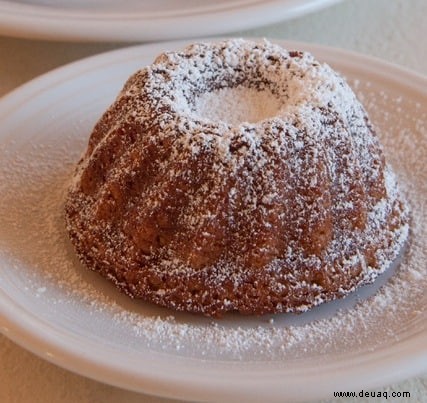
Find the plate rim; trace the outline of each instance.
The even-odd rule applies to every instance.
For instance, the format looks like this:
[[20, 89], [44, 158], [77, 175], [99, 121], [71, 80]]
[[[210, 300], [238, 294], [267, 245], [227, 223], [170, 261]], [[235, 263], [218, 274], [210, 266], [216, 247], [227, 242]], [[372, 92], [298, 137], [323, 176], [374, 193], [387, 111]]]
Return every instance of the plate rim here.
[[[12, 301], [4, 301], [8, 298], [0, 288], [0, 331], [13, 341], [44, 359], [72, 371], [97, 380], [135, 391], [159, 395], [167, 397], [199, 400], [206, 396], [206, 391], [222, 393], [218, 398], [230, 400], [238, 398], [242, 385], [233, 373], [233, 390], [226, 389], [224, 382], [230, 388], [230, 373], [225, 380], [213, 366], [203, 369], [220, 378], [214, 385], [211, 378], [208, 382], [195, 384], [182, 377], [185, 373], [167, 377], [162, 371], [163, 379], [159, 381], [160, 372], [153, 361], [146, 367], [142, 384], [140, 372], [138, 375], [122, 366], [106, 368], [108, 364], [100, 360], [96, 361], [82, 355], [82, 351], [77, 351], [60, 338], [54, 337], [52, 332], [46, 330], [51, 325], [43, 323], [44, 332], [37, 332], [37, 318]], [[155, 50], [180, 47], [190, 41], [186, 40], [157, 44], [133, 46], [108, 52], [83, 59], [48, 72], [19, 87], [0, 99], [0, 121], [21, 104], [31, 103], [33, 98], [44, 92], [49, 91], [60, 83], [80, 77], [89, 71], [97, 70], [115, 63], [123, 64], [126, 57], [141, 57], [141, 53], [151, 53], [155, 57]], [[380, 357], [376, 356], [373, 362], [358, 363], [352, 363], [353, 372], [365, 376], [364, 388], [372, 388], [381, 386], [386, 382], [392, 382], [402, 379], [401, 367], [397, 368], [395, 355], [400, 354], [400, 363], [406, 366], [405, 376], [413, 376], [425, 370], [427, 359], [427, 332], [423, 331], [409, 340], [403, 341], [380, 352]], [[372, 72], [386, 80], [396, 80], [399, 76], [398, 84], [404, 85], [427, 99], [427, 77], [384, 61], [368, 56], [331, 47], [277, 39], [272, 41], [284, 46], [304, 49], [321, 54], [326, 54], [325, 58], [330, 62], [330, 58], [341, 59], [345, 57], [345, 64], [352, 64], [353, 68]], [[348, 373], [334, 371], [335, 376], [332, 383], [325, 378], [326, 371], [320, 375], [324, 379], [321, 390], [317, 381], [315, 391], [307, 389], [302, 399], [312, 398], [331, 397], [332, 388], [338, 384], [342, 390], [352, 390], [359, 384], [358, 377], [348, 380]], [[298, 386], [287, 390], [288, 394], [286, 398], [295, 401], [302, 398]], [[394, 369], [390, 367], [386, 373], [377, 373], [379, 358], [383, 358], [383, 363], [394, 363]], [[270, 385], [274, 389], [277, 378], [262, 378], [263, 386]], [[310, 376], [315, 380], [318, 375], [304, 372], [304, 382], [309, 382]], [[182, 359], [201, 365], [202, 360], [185, 358]], [[253, 382], [250, 393], [254, 393], [258, 383]], [[366, 373], [370, 373], [370, 379], [366, 380]], [[162, 353], [152, 352], [155, 356]], [[408, 370], [408, 361], [412, 364]], [[210, 39], [198, 39], [202, 41]]]

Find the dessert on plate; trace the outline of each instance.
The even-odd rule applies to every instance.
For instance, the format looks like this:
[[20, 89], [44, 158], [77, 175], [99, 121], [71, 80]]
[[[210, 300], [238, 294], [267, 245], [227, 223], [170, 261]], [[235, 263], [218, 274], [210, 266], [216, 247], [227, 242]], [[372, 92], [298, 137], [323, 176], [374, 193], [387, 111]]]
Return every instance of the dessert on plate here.
[[381, 147], [365, 110], [343, 78], [329, 67], [306, 52], [286, 50], [267, 41], [228, 40], [217, 43], [194, 44], [181, 51], [162, 53], [153, 63], [131, 76], [115, 101], [99, 120], [91, 134], [86, 152], [78, 163], [66, 201], [65, 214], [70, 238], [81, 261], [89, 268], [100, 273], [128, 295], [178, 310], [217, 316], [229, 311], [253, 314], [305, 311], [323, 302], [343, 297], [359, 286], [373, 281], [399, 254], [408, 232], [408, 213], [393, 173], [385, 161]]

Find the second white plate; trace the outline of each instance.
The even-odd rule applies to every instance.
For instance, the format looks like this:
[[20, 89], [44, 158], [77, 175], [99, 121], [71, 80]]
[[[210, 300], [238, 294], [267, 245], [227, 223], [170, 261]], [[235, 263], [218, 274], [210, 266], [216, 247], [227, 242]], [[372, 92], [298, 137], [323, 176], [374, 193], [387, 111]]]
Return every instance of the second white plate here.
[[62, 40], [87, 41], [149, 41], [213, 35], [257, 27], [297, 17], [335, 3], [341, 0], [222, 0], [210, 1], [188, 0], [125, 0], [121, 1], [107, 0], [66, 1], [60, 0], [24, 0], [18, 1], [0, 0], [0, 34], [22, 37]]
[[101, 381], [138, 391], [189, 400], [294, 401], [332, 397], [333, 390], [368, 390], [427, 370], [427, 295], [426, 240], [427, 182], [426, 137], [427, 79], [372, 59], [338, 50], [281, 41], [284, 47], [308, 50], [346, 75], [368, 109], [377, 127], [388, 158], [397, 173], [409, 200], [412, 212], [411, 239], [402, 262], [390, 278], [381, 277], [382, 288], [365, 289], [348, 299], [323, 306], [300, 316], [284, 315], [255, 318], [232, 315], [217, 321], [192, 315], [180, 314], [128, 299], [96, 274], [88, 271], [79, 265], [65, 233], [62, 209], [63, 196], [74, 165], [85, 148], [92, 127], [104, 109], [112, 102], [128, 76], [138, 68], [150, 63], [159, 52], [183, 47], [183, 43], [174, 42], [125, 49], [83, 60], [47, 74], [18, 89], [0, 101], [0, 329], [5, 335], [44, 358], [66, 368]]

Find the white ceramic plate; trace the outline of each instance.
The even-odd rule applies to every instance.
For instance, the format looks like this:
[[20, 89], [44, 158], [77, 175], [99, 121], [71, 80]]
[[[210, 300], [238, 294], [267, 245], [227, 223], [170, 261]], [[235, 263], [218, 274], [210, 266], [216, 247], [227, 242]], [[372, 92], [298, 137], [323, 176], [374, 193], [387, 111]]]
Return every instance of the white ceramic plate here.
[[257, 27], [300, 16], [337, 2], [340, 0], [221, 0], [211, 1], [189, 0], [124, 0], [120, 1], [110, 0], [61, 1], [53, 0], [26, 0], [14, 1], [2, 0], [0, 4], [0, 34], [23, 37], [63, 40], [86, 41], [90, 40], [111, 41], [163, 40], [219, 34]]
[[325, 305], [299, 316], [283, 315], [254, 318], [231, 315], [216, 321], [192, 315], [180, 314], [129, 299], [119, 293], [103, 279], [81, 267], [75, 258], [64, 230], [62, 212], [63, 195], [74, 165], [85, 146], [92, 127], [102, 111], [110, 104], [128, 76], [139, 67], [148, 64], [163, 50], [180, 48], [184, 44], [173, 42], [125, 49], [86, 59], [49, 73], [25, 85], [0, 100], [0, 329], [9, 338], [42, 357], [63, 367], [95, 379], [137, 391], [184, 399], [234, 401], [295, 401], [331, 397], [334, 390], [365, 390], [417, 374], [427, 369], [427, 329], [426, 216], [427, 184], [426, 135], [427, 79], [373, 59], [337, 50], [310, 45], [278, 42], [289, 48], [307, 49], [346, 75], [364, 102], [377, 126], [388, 157], [398, 175], [410, 203], [412, 212], [411, 239], [400, 264], [371, 287], [366, 288], [344, 300]]

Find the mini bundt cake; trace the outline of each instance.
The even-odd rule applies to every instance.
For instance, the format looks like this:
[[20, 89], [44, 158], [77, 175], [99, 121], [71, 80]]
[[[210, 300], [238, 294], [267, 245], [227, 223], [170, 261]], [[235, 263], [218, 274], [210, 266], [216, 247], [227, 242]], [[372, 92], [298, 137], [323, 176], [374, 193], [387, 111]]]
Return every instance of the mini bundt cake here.
[[242, 40], [230, 40], [217, 43], [191, 45], [182, 51], [161, 54], [153, 63], [130, 77], [113, 105], [104, 113], [91, 134], [87, 150], [78, 164], [66, 201], [65, 212], [69, 235], [80, 259], [89, 268], [100, 273], [128, 295], [178, 310], [218, 316], [227, 311], [255, 314], [304, 311], [323, 302], [342, 297], [361, 285], [371, 282], [397, 257], [408, 233], [408, 213], [392, 172], [386, 164], [376, 135], [365, 111], [346, 82], [336, 72], [307, 53], [287, 50], [266, 41], [259, 43]]

